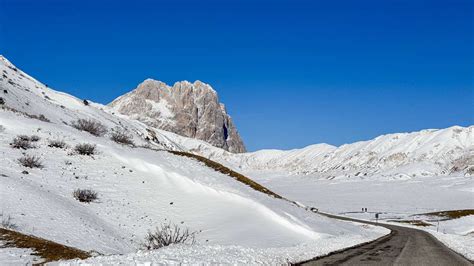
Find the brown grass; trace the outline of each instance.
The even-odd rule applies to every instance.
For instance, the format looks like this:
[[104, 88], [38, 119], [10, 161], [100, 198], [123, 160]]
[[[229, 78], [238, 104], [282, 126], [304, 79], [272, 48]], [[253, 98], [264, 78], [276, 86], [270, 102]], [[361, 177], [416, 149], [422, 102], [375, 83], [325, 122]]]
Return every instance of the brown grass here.
[[4, 246], [6, 247], [27, 248], [35, 250], [33, 254], [44, 259], [43, 264], [54, 261], [62, 260], [79, 259], [85, 259], [91, 256], [90, 254], [81, 250], [56, 243], [51, 241], [36, 237], [23, 234], [18, 232], [0, 228], [0, 239], [6, 242]]
[[427, 213], [426, 213], [420, 215], [434, 216], [438, 216], [443, 217], [447, 219], [456, 219], [467, 216], [472, 215], [474, 215], [474, 209], [466, 209], [464, 210], [457, 210], [443, 211]]
[[393, 222], [409, 224], [417, 226], [424, 227], [432, 226], [432, 224], [426, 222], [421, 220], [389, 220], [389, 222]]
[[201, 156], [193, 154], [187, 152], [175, 151], [168, 151], [173, 154], [187, 157], [192, 158], [204, 163], [206, 166], [211, 168], [221, 173], [232, 177], [236, 180], [249, 186], [253, 189], [271, 196], [280, 199], [284, 199], [283, 197], [275, 193], [263, 186], [247, 177], [228, 168], [216, 162]]

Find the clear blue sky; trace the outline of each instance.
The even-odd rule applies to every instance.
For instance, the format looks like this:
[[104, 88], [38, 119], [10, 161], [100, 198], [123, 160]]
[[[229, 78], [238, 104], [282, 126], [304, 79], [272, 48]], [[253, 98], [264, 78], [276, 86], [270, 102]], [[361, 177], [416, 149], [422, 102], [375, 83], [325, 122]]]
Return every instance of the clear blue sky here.
[[145, 78], [151, 77], [171, 84], [180, 80], [203, 80], [215, 88], [231, 114], [249, 150], [265, 148], [293, 148], [324, 142], [337, 145], [372, 138], [380, 134], [474, 124], [473, 66], [474, 62], [473, 25], [474, 0], [419, 1], [415, 0], [383, 1], [173, 1], [134, 1], [0, 0], [0, 52], [22, 69], [55, 89], [106, 104], [116, 97], [132, 89]]

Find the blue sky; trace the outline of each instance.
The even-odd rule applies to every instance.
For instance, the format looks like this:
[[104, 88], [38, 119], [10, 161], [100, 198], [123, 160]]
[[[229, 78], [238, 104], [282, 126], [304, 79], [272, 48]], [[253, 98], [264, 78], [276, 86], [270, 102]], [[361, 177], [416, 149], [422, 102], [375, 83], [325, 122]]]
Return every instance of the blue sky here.
[[268, 148], [290, 149], [323, 142], [337, 145], [373, 138], [380, 134], [474, 124], [474, 87], [473, 0], [431, 1], [402, 0], [396, 1], [196, 1], [134, 1], [0, 0], [0, 52], [20, 68], [53, 88], [102, 103], [108, 103], [116, 97], [132, 89], [145, 78], [159, 79], [170, 84], [180, 80], [203, 80], [215, 88], [232, 116], [249, 150]]

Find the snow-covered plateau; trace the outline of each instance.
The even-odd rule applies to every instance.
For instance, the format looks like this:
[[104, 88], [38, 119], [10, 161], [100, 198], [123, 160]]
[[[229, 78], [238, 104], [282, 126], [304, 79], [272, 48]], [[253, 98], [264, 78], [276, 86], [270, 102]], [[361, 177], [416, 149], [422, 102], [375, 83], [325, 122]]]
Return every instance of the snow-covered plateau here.
[[[116, 112], [114, 108], [80, 99], [51, 89], [20, 70], [4, 58], [0, 57], [0, 211], [2, 218], [9, 217], [10, 227], [21, 233], [38, 237], [95, 254], [90, 259], [52, 262], [71, 265], [90, 264], [282, 264], [301, 261], [378, 238], [389, 232], [384, 228], [336, 220], [308, 211], [303, 206], [313, 206], [327, 212], [345, 214], [367, 207], [372, 211], [409, 215], [441, 210], [472, 208], [474, 188], [473, 181], [473, 127], [460, 127], [381, 136], [373, 140], [336, 147], [323, 143], [302, 149], [289, 151], [268, 150], [236, 154], [215, 147], [201, 140], [188, 138], [156, 128]], [[143, 246], [147, 233], [161, 224], [170, 222], [197, 233], [195, 245], [179, 244], [152, 251], [144, 250]], [[244, 174], [290, 201], [263, 193], [194, 159], [176, 155], [167, 151], [184, 151], [201, 155]], [[0, 248], [0, 264], [30, 264], [42, 260], [31, 254], [31, 249]], [[76, 129], [79, 119], [98, 122], [108, 131], [96, 135]], [[91, 203], [80, 202], [73, 196], [77, 189], [90, 189], [98, 195]], [[121, 144], [110, 139], [114, 132], [126, 132], [134, 145]], [[472, 219], [466, 218], [461, 231], [446, 231], [453, 234], [466, 233], [472, 238]], [[41, 167], [27, 168], [19, 159], [34, 155]], [[30, 147], [14, 148], [14, 139], [23, 135], [29, 137]], [[80, 155], [76, 147], [80, 144], [92, 144], [96, 149], [89, 155]], [[455, 244], [465, 249], [468, 242], [455, 240]], [[54, 147], [51, 142], [64, 143], [64, 147]]]

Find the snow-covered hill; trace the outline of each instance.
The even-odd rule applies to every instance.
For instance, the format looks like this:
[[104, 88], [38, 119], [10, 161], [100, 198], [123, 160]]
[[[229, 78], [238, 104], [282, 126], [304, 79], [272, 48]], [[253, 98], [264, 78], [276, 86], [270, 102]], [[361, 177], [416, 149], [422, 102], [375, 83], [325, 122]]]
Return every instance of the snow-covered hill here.
[[391, 134], [380, 136], [372, 140], [358, 142], [337, 147], [326, 144], [318, 144], [299, 149], [286, 151], [278, 150], [261, 150], [256, 152], [239, 154], [232, 154], [204, 143], [182, 139], [176, 140], [184, 147], [189, 150], [225, 164], [235, 169], [246, 172], [265, 171], [279, 171], [287, 174], [302, 175], [310, 175], [325, 179], [346, 178], [366, 179], [371, 177], [405, 179], [417, 176], [439, 176], [453, 174], [474, 175], [474, 126], [466, 127], [454, 126], [449, 128], [437, 130], [433, 129], [416, 132]]
[[[183, 144], [194, 142], [196, 146], [205, 143], [150, 127], [142, 123], [117, 114], [109, 107], [75, 98], [70, 95], [52, 90], [21, 71], [4, 58], [0, 57], [0, 199], [0, 211], [3, 217], [10, 216], [18, 231], [37, 236], [87, 251], [92, 250], [106, 255], [115, 254], [134, 253], [141, 248], [147, 231], [164, 222], [169, 221], [202, 233], [197, 234], [198, 245], [192, 246], [177, 246], [149, 253], [142, 252], [119, 259], [140, 257], [135, 261], [172, 262], [199, 262], [282, 263], [306, 259], [338, 249], [372, 239], [386, 233], [383, 229], [336, 221], [311, 213], [290, 202], [269, 196], [212, 169], [192, 159], [174, 155], [163, 150], [187, 150]], [[95, 136], [71, 127], [79, 119], [91, 119], [105, 126], [109, 131], [103, 136]], [[25, 150], [13, 148], [11, 144], [18, 135], [37, 136], [39, 140], [32, 142], [34, 147]], [[90, 203], [80, 202], [73, 197], [75, 189], [90, 189], [98, 193], [98, 199]], [[109, 138], [115, 130], [123, 130], [133, 138], [134, 146], [117, 144]], [[75, 150], [75, 145], [84, 143], [96, 145], [97, 152], [91, 156], [79, 155]], [[28, 168], [20, 164], [19, 159], [26, 155], [38, 157], [43, 168]], [[50, 141], [65, 141], [65, 148], [50, 147]], [[205, 250], [214, 252], [215, 256], [210, 256]]]

